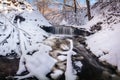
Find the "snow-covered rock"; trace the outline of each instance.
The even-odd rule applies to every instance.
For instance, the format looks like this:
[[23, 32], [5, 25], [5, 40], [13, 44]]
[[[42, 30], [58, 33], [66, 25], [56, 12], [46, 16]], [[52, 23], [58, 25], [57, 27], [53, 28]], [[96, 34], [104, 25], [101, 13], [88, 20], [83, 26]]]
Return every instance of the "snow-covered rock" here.
[[68, 45], [64, 44], [60, 44], [60, 47], [61, 49], [66, 51], [70, 49], [69, 48]]
[[58, 77], [63, 74], [63, 71], [59, 70], [55, 70], [51, 75], [52, 78], [56, 80], [57, 80]]
[[[28, 71], [30, 75], [31, 76], [27, 76], [26, 78], [26, 74], [25, 76], [16, 76], [15, 78], [21, 79], [28, 78], [29, 77], [34, 76], [40, 80], [47, 80], [49, 79], [45, 76], [52, 70], [52, 68], [57, 61], [53, 58], [49, 56], [49, 51], [50, 53], [51, 48], [52, 47], [48, 46], [42, 44], [40, 48], [39, 47], [39, 51], [35, 52], [34, 54], [22, 55], [21, 63], [22, 62], [26, 63], [25, 64], [20, 64], [21, 66], [20, 66], [18, 71], [17, 74], [21, 74], [21, 72], [28, 70]], [[22, 66], [23, 65], [25, 68], [20, 67]]]

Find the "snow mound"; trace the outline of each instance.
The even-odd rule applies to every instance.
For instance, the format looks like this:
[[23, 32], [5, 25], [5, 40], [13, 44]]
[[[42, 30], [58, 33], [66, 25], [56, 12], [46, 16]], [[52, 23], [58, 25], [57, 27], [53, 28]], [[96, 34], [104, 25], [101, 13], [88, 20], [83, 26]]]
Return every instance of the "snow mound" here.
[[22, 72], [27, 70], [27, 71], [30, 73], [24, 76], [17, 76], [14, 78], [22, 79], [27, 78], [33, 76], [35, 76], [37, 79], [42, 80], [48, 80], [48, 78], [46, 76], [51, 70], [54, 65], [56, 62], [57, 61], [53, 58], [49, 56], [49, 52], [52, 50], [50, 46], [48, 46], [41, 44], [41, 48], [40, 46], [39, 51], [37, 51], [33, 54], [30, 54], [30, 53], [27, 55], [22, 55], [20, 62], [19, 69], [17, 73], [17, 74], [21, 74]]

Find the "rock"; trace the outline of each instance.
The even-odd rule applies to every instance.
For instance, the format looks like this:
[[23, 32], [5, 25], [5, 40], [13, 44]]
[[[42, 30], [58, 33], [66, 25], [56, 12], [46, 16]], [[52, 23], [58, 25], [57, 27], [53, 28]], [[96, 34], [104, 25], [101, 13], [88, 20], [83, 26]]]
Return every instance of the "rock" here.
[[[3, 56], [4, 57], [0, 57], [0, 80], [5, 80], [6, 77], [10, 76], [14, 76], [16, 73], [18, 69], [19, 61], [19, 59], [14, 58], [16, 59], [9, 59]], [[4, 79], [1, 79], [2, 78]]]
[[111, 80], [110, 77], [111, 79], [111, 74], [109, 72], [105, 71], [103, 71], [102, 74], [102, 79], [105, 80]]
[[64, 44], [60, 44], [60, 48], [64, 51], [68, 51], [70, 49], [68, 45]]
[[118, 71], [116, 71], [119, 76], [120, 76], [120, 71], [116, 70]]
[[79, 55], [74, 55], [76, 56], [72, 56], [73, 61], [79, 61], [84, 59], [84, 57]]
[[74, 36], [75, 41], [79, 42], [82, 43], [80, 42], [85, 42], [86, 38], [82, 36]]
[[63, 71], [61, 70], [54, 70], [53, 73], [50, 74], [52, 79], [57, 80], [63, 73]]
[[57, 57], [58, 61], [65, 61], [67, 58], [67, 56], [61, 55]]
[[59, 50], [54, 50], [50, 52], [49, 55], [54, 58], [57, 59], [58, 55], [62, 52]]
[[94, 33], [101, 30], [103, 28], [101, 26], [102, 22], [98, 22], [98, 23], [92, 26], [90, 30], [91, 31]]
[[120, 76], [114, 75], [112, 75], [112, 80], [120, 80]]
[[61, 61], [63, 62], [58, 62], [56, 63], [56, 67], [58, 67], [58, 69], [65, 71], [66, 67], [66, 61]]
[[49, 38], [47, 39], [43, 42], [43, 43], [50, 46], [54, 46], [57, 40], [56, 38], [51, 38], [53, 39]]

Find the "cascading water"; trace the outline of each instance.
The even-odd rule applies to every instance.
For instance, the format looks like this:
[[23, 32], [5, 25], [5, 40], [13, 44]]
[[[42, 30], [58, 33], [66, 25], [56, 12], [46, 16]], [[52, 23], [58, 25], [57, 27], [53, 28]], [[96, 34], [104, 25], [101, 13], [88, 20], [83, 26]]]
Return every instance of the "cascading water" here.
[[73, 35], [74, 30], [70, 27], [54, 27], [54, 34], [62, 34]]
[[63, 34], [66, 35], [73, 35], [71, 36], [75, 35], [78, 35], [87, 36], [91, 34], [91, 33], [81, 28], [77, 28], [70, 26], [64, 26], [60, 25], [58, 26], [48, 26], [50, 27], [45, 26], [41, 26], [42, 29], [49, 33], [63, 35]]

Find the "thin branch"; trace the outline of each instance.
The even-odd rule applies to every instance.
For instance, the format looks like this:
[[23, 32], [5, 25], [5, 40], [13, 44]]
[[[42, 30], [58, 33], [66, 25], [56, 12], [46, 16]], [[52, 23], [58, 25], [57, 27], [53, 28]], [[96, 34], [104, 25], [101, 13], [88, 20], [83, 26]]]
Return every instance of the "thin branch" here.
[[18, 28], [15, 24], [10, 21], [12, 20], [10, 20], [3, 14], [2, 14], [13, 26], [17, 29], [22, 31], [28, 35], [30, 36], [30, 34], [24, 30], [20, 28]]
[[4, 43], [4, 41], [8, 39], [11, 35], [9, 35], [13, 32], [9, 32], [11, 33], [3, 39], [0, 43], [0, 45]]

